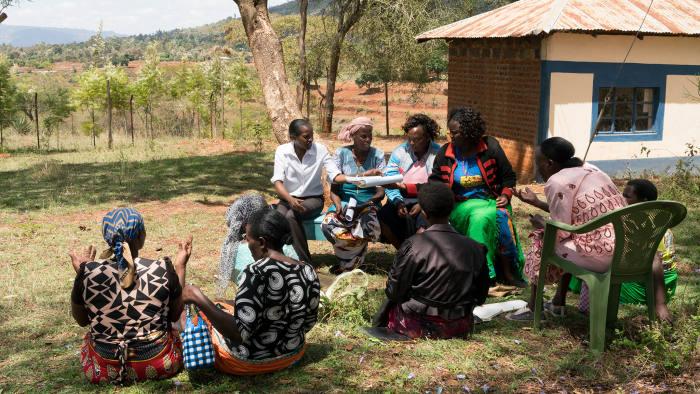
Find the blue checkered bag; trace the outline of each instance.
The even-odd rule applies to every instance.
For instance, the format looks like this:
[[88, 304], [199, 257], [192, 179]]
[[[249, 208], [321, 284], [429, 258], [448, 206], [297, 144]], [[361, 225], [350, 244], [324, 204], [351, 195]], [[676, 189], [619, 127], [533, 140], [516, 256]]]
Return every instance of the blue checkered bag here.
[[[181, 335], [183, 346], [183, 356], [185, 368], [189, 370], [196, 369], [208, 368], [213, 366], [215, 361], [215, 355], [210, 334], [207, 326], [201, 316], [201, 312], [194, 306], [190, 307], [186, 307], [186, 321], [185, 328]], [[194, 307], [194, 314], [190, 311]]]

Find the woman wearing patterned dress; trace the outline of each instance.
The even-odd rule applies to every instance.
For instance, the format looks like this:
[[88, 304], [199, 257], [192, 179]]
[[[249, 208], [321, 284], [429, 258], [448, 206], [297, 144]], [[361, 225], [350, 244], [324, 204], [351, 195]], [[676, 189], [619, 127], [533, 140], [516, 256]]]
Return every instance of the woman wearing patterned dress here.
[[177, 332], [172, 329], [171, 322], [177, 321], [183, 309], [181, 294], [184, 283], [186, 265], [191, 253], [191, 239], [180, 243], [174, 266], [169, 259], [149, 260], [138, 256], [145, 242], [146, 233], [142, 216], [132, 208], [121, 208], [110, 211], [103, 219], [103, 236], [109, 247], [97, 261], [95, 249], [91, 246], [83, 253], [70, 252], [73, 267], [77, 273], [71, 295], [73, 316], [80, 326], [90, 326], [81, 350], [81, 360], [84, 377], [91, 383], [113, 382], [118, 383], [173, 377], [182, 369], [182, 346]]
[[[545, 181], [544, 191], [546, 202], [541, 200], [528, 188], [516, 191], [515, 195], [524, 202], [548, 212], [552, 220], [575, 226], [582, 225], [599, 216], [627, 205], [624, 198], [610, 178], [596, 167], [582, 161], [576, 157], [573, 144], [560, 137], [552, 137], [542, 142], [535, 151], [535, 159], [538, 172]], [[559, 232], [558, 242], [555, 248], [557, 254], [586, 269], [596, 272], [606, 272], [609, 268], [614, 250], [615, 236], [611, 223], [584, 235]], [[539, 274], [545, 222], [543, 216], [535, 215], [529, 219], [536, 229], [530, 236], [532, 244], [526, 258], [525, 272], [530, 281], [531, 289], [529, 305], [506, 316], [509, 320], [532, 321], [537, 282]], [[545, 310], [552, 314], [562, 316], [564, 312], [565, 300], [571, 277], [556, 266], [550, 266], [546, 275], [546, 282], [559, 281], [555, 297], [544, 305]], [[585, 303], [585, 295], [581, 301]]]
[[282, 253], [282, 246], [291, 241], [290, 228], [283, 214], [270, 208], [265, 208], [254, 213], [246, 225], [246, 239], [252, 255], [257, 261], [245, 268], [241, 277], [234, 304], [214, 303], [195, 286], [188, 284], [183, 293], [184, 302], [196, 304], [203, 313], [210, 329], [215, 355], [215, 368], [221, 372], [237, 375], [252, 375], [276, 371], [291, 366], [304, 355], [306, 334], [316, 323], [320, 294], [320, 283], [312, 266], [286, 256]]
[[491, 282], [498, 280], [506, 284], [527, 287], [521, 276], [522, 267], [524, 260], [513, 221], [510, 203], [513, 188], [516, 184], [516, 175], [504, 151], [495, 137], [485, 135], [486, 125], [479, 112], [469, 107], [459, 107], [450, 111], [447, 123], [451, 139], [437, 153], [430, 178], [430, 182], [442, 182], [451, 187], [457, 203], [450, 218], [450, 223], [462, 234], [486, 246]]
[[[350, 183], [340, 184], [336, 182], [331, 187], [331, 199], [333, 203], [323, 221], [321, 227], [325, 236], [333, 245], [338, 263], [330, 269], [331, 273], [338, 274], [352, 269], [363, 264], [369, 242], [379, 240], [381, 229], [378, 217], [378, 210], [385, 195], [382, 187], [363, 188]], [[336, 165], [343, 176], [364, 176], [381, 175], [385, 165], [384, 152], [371, 146], [373, 126], [371, 119], [364, 117], [358, 117], [343, 127], [338, 135], [338, 139], [352, 144], [338, 148], [336, 152]], [[351, 199], [355, 201], [354, 215], [351, 220], [347, 220], [346, 209]]]

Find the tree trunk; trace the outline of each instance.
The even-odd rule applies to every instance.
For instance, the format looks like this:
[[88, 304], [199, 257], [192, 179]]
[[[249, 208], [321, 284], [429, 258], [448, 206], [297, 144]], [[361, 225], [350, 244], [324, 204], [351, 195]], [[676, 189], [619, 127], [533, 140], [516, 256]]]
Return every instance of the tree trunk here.
[[132, 147], [134, 144], [134, 128], [133, 109], [133, 100], [134, 98], [133, 93], [130, 97], [129, 107], [130, 115], [130, 130], [132, 143]]
[[220, 123], [221, 131], [221, 135], [222, 139], [225, 139], [225, 105], [224, 92], [224, 88], [223, 75], [221, 78], [221, 119]]
[[336, 33], [333, 39], [331, 46], [330, 61], [327, 79], [325, 103], [325, 113], [323, 119], [323, 132], [328, 133], [332, 131], [335, 86], [337, 77], [340, 58], [343, 43], [348, 32], [357, 22], [360, 18], [369, 0], [351, 0], [337, 3], [336, 19], [338, 24]]
[[243, 101], [239, 99], [239, 136], [242, 136], [243, 130]]
[[40, 150], [40, 136], [39, 125], [38, 104], [38, 92], [34, 92], [34, 111], [35, 111], [34, 115], [35, 127], [37, 139], [37, 150]]
[[300, 0], [299, 3], [300, 23], [299, 46], [299, 82], [297, 86], [297, 101], [299, 110], [302, 111], [303, 108], [305, 92], [308, 91], [308, 83], [306, 61], [305, 38], [306, 38], [307, 22], [308, 0]]
[[274, 134], [278, 142], [282, 143], [288, 140], [287, 133], [289, 123], [296, 118], [301, 118], [301, 112], [297, 106], [296, 99], [288, 83], [284, 62], [281, 43], [270, 22], [267, 6], [267, 0], [234, 0], [239, 7], [242, 21], [248, 40], [248, 45], [251, 50], [258, 75], [260, 79], [265, 103], [271, 120]]
[[107, 87], [106, 85], [107, 93], [107, 108], [108, 114], [107, 112], [108, 132], [108, 149], [112, 149], [113, 144], [112, 125], [112, 113], [111, 90], [110, 81], [111, 80], [107, 79]]
[[310, 119], [311, 98], [311, 93], [309, 83], [307, 80], [306, 85], [306, 90], [305, 88], [306, 96], [306, 119]]
[[385, 100], [385, 110], [386, 130], [386, 134], [388, 137], [390, 133], [389, 116], [389, 100], [388, 87], [389, 85], [387, 81], [384, 82]]
[[331, 133], [333, 124], [334, 100], [335, 86], [336, 82], [341, 50], [342, 50], [342, 42], [343, 38], [336, 38], [331, 47], [329, 71], [328, 72], [326, 85], [325, 108], [322, 129], [324, 133]]
[[213, 94], [210, 97], [210, 138], [214, 139], [215, 123], [215, 104], [216, 106], [215, 100], [213, 96], [215, 94], [211, 93]]
[[94, 111], [95, 110], [91, 109], [92, 131], [93, 137], [93, 147], [96, 148], [96, 131], [95, 116]]

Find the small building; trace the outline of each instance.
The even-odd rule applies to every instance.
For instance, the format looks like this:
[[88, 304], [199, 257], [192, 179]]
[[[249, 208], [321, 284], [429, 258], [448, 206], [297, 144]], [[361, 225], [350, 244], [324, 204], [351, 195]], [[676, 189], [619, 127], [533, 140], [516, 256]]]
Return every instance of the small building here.
[[[645, 169], [662, 170], [673, 164], [687, 152], [687, 144], [700, 145], [700, 0], [547, 0], [521, 0], [500, 8], [423, 33], [416, 40], [446, 39], [449, 45], [449, 68], [448, 108], [469, 105], [480, 111], [486, 120], [488, 132], [499, 138], [521, 180], [526, 182], [534, 177], [534, 145], [548, 137], [561, 136], [574, 143], [578, 156], [583, 157], [593, 136], [587, 159], [612, 174]], [[599, 113], [609, 92], [610, 100], [598, 122]]]

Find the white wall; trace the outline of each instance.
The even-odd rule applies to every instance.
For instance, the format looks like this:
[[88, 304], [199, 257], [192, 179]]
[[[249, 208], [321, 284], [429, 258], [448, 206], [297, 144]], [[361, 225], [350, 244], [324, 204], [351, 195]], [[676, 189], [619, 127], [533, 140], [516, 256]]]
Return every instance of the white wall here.
[[[593, 36], [589, 34], [557, 33], [542, 40], [542, 60], [553, 61], [605, 62], [621, 63], [632, 42], [633, 37], [628, 35], [603, 35]], [[626, 63], [685, 65], [700, 65], [700, 37], [651, 36], [647, 36], [642, 39], [637, 39]]]
[[[643, 158], [663, 158], [684, 155], [687, 143], [700, 144], [700, 93], [697, 86], [699, 76], [687, 75], [667, 75], [664, 102], [663, 141], [625, 142], [593, 142], [587, 160], [609, 160]], [[592, 104], [593, 74], [573, 73], [551, 73], [548, 136], [561, 136], [573, 142], [579, 156], [584, 156], [592, 123]], [[629, 36], [593, 36], [582, 34], [558, 33], [542, 41], [543, 60], [555, 61], [594, 62], [621, 62], [631, 42]], [[628, 63], [700, 65], [700, 37], [647, 37], [637, 41], [628, 59]], [[649, 156], [640, 154], [643, 146], [650, 150]]]

